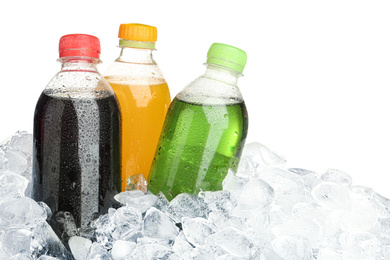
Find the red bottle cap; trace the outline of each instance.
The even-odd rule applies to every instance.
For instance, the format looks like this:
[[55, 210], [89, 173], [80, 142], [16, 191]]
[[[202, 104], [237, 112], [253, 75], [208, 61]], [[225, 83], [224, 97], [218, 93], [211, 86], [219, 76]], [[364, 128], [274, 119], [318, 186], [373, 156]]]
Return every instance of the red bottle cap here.
[[98, 38], [94, 36], [85, 34], [70, 34], [62, 36], [59, 42], [59, 57], [78, 56], [83, 56], [95, 58], [100, 59], [100, 42]]

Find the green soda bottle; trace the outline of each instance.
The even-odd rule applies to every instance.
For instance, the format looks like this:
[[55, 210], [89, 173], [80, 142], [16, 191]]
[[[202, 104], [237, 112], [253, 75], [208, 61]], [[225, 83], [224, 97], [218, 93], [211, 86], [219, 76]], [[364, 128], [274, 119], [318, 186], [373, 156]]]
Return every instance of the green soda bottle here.
[[246, 53], [242, 50], [232, 46], [214, 42], [207, 53], [207, 68], [205, 73], [190, 84], [175, 97], [170, 106], [166, 117], [149, 176], [149, 190], [155, 194], [161, 191], [170, 200], [181, 193], [189, 193], [196, 194], [200, 191], [214, 191], [222, 189], [222, 182], [230, 169], [236, 171], [247, 135], [248, 123], [247, 109], [237, 84], [238, 77], [241, 76], [247, 59]]

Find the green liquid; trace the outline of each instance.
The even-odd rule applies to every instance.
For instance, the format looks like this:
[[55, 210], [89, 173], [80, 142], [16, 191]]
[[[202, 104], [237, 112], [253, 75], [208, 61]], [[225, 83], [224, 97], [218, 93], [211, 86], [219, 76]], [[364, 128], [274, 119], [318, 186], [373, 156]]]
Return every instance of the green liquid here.
[[186, 103], [175, 98], [170, 106], [163, 128], [149, 176], [149, 190], [156, 194], [160, 191], [170, 200], [180, 193], [187, 193], [198, 194], [199, 190], [208, 191], [222, 190], [222, 182], [231, 168], [236, 171], [247, 134], [248, 118], [244, 102], [231, 105], [205, 105]]

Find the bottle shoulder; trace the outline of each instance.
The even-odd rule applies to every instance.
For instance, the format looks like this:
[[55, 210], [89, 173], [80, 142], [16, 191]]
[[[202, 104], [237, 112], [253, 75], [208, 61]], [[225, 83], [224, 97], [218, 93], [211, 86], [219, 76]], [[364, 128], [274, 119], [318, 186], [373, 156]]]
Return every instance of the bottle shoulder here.
[[202, 75], [193, 81], [188, 85], [176, 96], [178, 99], [186, 102], [204, 104], [216, 104], [214, 105], [223, 104], [227, 105], [241, 103], [244, 101], [241, 92], [237, 85], [233, 84], [229, 84], [225, 82]]
[[111, 87], [107, 81], [99, 72], [93, 71], [60, 71], [51, 79], [43, 91], [47, 95], [54, 96], [62, 98], [100, 98], [115, 95]]

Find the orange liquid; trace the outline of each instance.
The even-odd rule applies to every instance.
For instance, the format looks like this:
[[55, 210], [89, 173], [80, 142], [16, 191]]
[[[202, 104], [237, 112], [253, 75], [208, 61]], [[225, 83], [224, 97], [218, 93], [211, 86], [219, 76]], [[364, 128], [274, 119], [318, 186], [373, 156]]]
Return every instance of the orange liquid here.
[[127, 185], [127, 179], [132, 175], [139, 174], [143, 174], [147, 180], [165, 118], [171, 99], [167, 83], [164, 81], [157, 82], [157, 84], [134, 85], [121, 82], [113, 77], [106, 77], [115, 93], [119, 102], [121, 111], [121, 126], [122, 134], [121, 163], [122, 191], [124, 191]]

